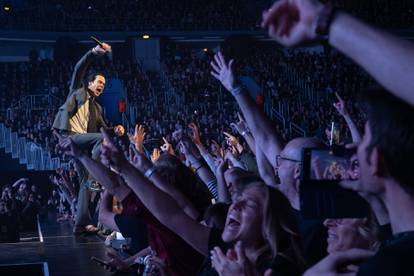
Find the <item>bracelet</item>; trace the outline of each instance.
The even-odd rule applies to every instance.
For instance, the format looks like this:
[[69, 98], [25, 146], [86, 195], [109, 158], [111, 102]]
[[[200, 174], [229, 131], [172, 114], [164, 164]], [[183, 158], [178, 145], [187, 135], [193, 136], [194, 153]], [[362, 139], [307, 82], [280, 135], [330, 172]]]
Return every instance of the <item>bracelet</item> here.
[[316, 28], [316, 32], [318, 35], [325, 36], [329, 35], [329, 30], [334, 18], [337, 13], [338, 9], [334, 7], [330, 2], [323, 7], [318, 19]]
[[230, 91], [231, 94], [235, 97], [240, 94], [244, 91], [241, 86], [237, 86], [239, 87], [234, 88], [231, 90]]
[[155, 168], [154, 167], [150, 167], [152, 168], [147, 169], [145, 173], [144, 172], [144, 176], [147, 178], [150, 178], [153, 174], [155, 172]]
[[196, 169], [195, 167], [195, 172], [196, 172], [201, 168], [203, 167], [203, 164], [200, 164]]

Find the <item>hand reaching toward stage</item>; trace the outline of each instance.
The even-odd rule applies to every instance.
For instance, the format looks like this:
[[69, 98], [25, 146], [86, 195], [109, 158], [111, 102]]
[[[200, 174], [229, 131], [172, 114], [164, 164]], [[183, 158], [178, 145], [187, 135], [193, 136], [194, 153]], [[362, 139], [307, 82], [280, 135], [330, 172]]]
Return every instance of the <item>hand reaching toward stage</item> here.
[[221, 52], [218, 52], [214, 57], [214, 61], [210, 62], [212, 69], [211, 74], [218, 80], [220, 81], [225, 88], [229, 91], [231, 91], [237, 87], [237, 84], [234, 75], [234, 70], [233, 65], [234, 61], [233, 59], [231, 60], [227, 63], [224, 58]]
[[147, 170], [153, 167], [153, 165], [150, 160], [147, 159], [144, 154], [140, 154], [139, 151], [138, 153], [132, 144], [129, 148], [130, 157], [130, 161], [132, 165], [136, 168], [142, 173], [144, 174]]
[[58, 143], [57, 148], [65, 154], [72, 157], [76, 158], [80, 158], [81, 157], [83, 153], [70, 137], [66, 137], [61, 135], [56, 131], [54, 129], [53, 134], [58, 140]]
[[324, 6], [316, 0], [281, 0], [275, 2], [271, 8], [263, 12], [262, 21], [262, 27], [268, 30], [269, 36], [279, 43], [286, 47], [296, 46], [308, 41], [316, 40], [317, 36], [316, 30], [319, 18]]
[[130, 142], [134, 144], [137, 151], [141, 154], [145, 153], [144, 152], [143, 150], [143, 146], [145, 135], [145, 130], [143, 126], [137, 124], [135, 127], [135, 131], [134, 135], [129, 134], [128, 137], [129, 135]]
[[101, 149], [101, 162], [104, 164], [110, 165], [110, 166], [113, 170], [117, 172], [121, 172], [123, 167], [127, 166], [128, 162], [123, 153], [123, 152], [118, 149], [112, 139], [104, 128], [99, 129], [104, 137], [105, 143], [102, 144]]

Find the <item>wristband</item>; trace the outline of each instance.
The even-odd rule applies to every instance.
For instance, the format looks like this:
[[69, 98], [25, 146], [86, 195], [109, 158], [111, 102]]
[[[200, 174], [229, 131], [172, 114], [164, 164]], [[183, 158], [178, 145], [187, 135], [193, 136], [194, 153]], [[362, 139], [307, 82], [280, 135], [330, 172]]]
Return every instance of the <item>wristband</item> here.
[[150, 178], [153, 174], [155, 172], [155, 168], [154, 167], [150, 167], [152, 168], [147, 169], [145, 173], [144, 172], [144, 176], [147, 178]]
[[231, 90], [230, 91], [231, 94], [235, 97], [243, 92], [243, 90], [241, 86], [237, 86], [239, 87], [234, 88]]
[[203, 167], [203, 164], [200, 164], [196, 169], [195, 167], [195, 172], [196, 172], [201, 168]]
[[334, 7], [331, 3], [327, 3], [323, 8], [318, 18], [316, 29], [316, 32], [318, 35], [325, 36], [329, 35], [330, 26], [333, 21], [338, 10], [338, 9]]

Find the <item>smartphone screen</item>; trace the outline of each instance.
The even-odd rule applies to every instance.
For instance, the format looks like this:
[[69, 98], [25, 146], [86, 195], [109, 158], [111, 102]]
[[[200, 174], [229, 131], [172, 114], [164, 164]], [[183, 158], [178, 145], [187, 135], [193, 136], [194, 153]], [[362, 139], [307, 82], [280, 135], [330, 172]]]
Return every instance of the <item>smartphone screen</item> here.
[[349, 158], [334, 155], [333, 151], [327, 150], [312, 150], [310, 153], [310, 180], [343, 180], [348, 178], [349, 172], [351, 169], [351, 162]]

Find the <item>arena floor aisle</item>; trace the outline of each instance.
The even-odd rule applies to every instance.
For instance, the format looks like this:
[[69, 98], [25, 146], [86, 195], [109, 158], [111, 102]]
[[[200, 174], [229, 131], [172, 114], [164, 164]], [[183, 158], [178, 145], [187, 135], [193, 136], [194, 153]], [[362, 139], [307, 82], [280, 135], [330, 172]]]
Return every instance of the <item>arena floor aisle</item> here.
[[[87, 276], [102, 275], [112, 275], [101, 267], [90, 260], [93, 255], [99, 258], [105, 258], [106, 249], [102, 240], [96, 236], [73, 236], [71, 232], [73, 226], [68, 222], [56, 222], [56, 216], [50, 213], [47, 218], [41, 219], [39, 225], [40, 225], [37, 237], [33, 237], [24, 242], [16, 243], [0, 243], [0, 265], [13, 264], [22, 264], [47, 262], [47, 266], [49, 271], [49, 275], [55, 276], [83, 275]], [[0, 275], [5, 276], [4, 272]]]

